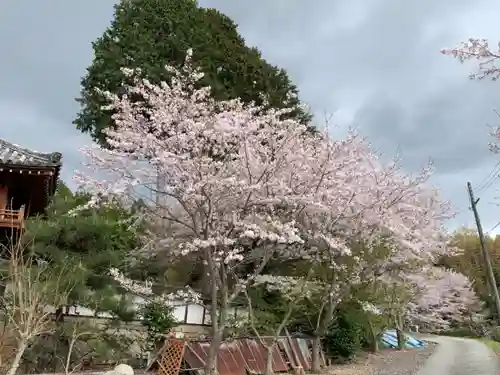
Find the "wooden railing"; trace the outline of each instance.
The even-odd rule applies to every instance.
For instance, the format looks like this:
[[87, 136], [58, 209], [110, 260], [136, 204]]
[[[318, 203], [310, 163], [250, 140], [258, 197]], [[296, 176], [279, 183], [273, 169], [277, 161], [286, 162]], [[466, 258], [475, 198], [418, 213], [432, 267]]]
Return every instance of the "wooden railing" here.
[[22, 229], [24, 226], [24, 207], [21, 207], [21, 209], [17, 210], [0, 209], [0, 227], [5, 227], [18, 229]]

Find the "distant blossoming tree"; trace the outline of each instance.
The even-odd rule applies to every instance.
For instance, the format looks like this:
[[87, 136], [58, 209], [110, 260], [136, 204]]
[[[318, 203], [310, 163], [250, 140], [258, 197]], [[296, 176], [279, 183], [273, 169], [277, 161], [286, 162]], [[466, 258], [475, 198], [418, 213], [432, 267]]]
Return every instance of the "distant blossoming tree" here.
[[424, 273], [409, 275], [408, 279], [414, 283], [416, 290], [415, 297], [412, 302], [408, 305], [408, 314], [411, 320], [420, 325], [425, 326], [435, 331], [441, 331], [447, 329], [452, 325], [456, 325], [462, 323], [481, 307], [481, 302], [473, 289], [471, 281], [465, 275], [449, 270], [435, 267], [430, 269]]
[[[85, 149], [90, 170], [99, 172], [99, 179], [89, 173], [80, 173], [77, 177], [81, 186], [94, 195], [94, 205], [109, 198], [131, 203], [141, 200], [144, 204], [144, 215], [153, 222], [159, 220], [170, 223], [167, 231], [158, 226], [153, 250], [171, 256], [198, 255], [205, 264], [209, 278], [212, 320], [212, 342], [206, 368], [207, 373], [214, 374], [216, 367], [215, 359], [227, 321], [227, 308], [263, 271], [270, 259], [306, 259], [325, 264], [334, 271], [341, 270], [346, 275], [351, 270], [357, 270], [353, 277], [371, 275], [370, 256], [356, 259], [351, 249], [352, 239], [365, 242], [367, 255], [382, 234], [394, 238], [393, 259], [400, 262], [431, 257], [429, 249], [442, 248], [442, 220], [448, 216], [448, 205], [440, 201], [436, 192], [425, 188], [431, 169], [413, 178], [400, 172], [396, 163], [383, 165], [365, 141], [352, 132], [345, 140], [333, 140], [327, 132], [310, 136], [303, 125], [285, 116], [290, 109], [268, 109], [264, 106], [245, 105], [239, 100], [217, 102], [210, 97], [210, 88], [197, 89], [195, 84], [203, 75], [191, 65], [189, 53], [182, 70], [166, 67], [172, 76], [171, 83], [153, 84], [135, 77], [133, 70], [123, 70], [134, 82], [125, 95], [119, 97], [111, 93], [103, 93], [109, 100], [115, 127], [106, 131], [108, 150], [97, 146]], [[336, 276], [324, 281], [325, 318], [321, 318], [320, 329], [331, 317], [330, 311], [344, 291], [344, 284]]]
[[[422, 264], [432, 263], [437, 257], [450, 250], [446, 245], [447, 241], [442, 225], [443, 220], [451, 215], [448, 205], [438, 199], [437, 192], [427, 189], [426, 184], [430, 175], [430, 169], [426, 169], [419, 175], [412, 178], [399, 171], [396, 164], [384, 168], [381, 164], [371, 161], [376, 172], [366, 176], [360, 187], [353, 186], [353, 189], [372, 186], [365, 199], [372, 204], [359, 211], [360, 215], [354, 220], [349, 221], [350, 235], [332, 238], [328, 227], [318, 232], [328, 234], [325, 241], [319, 242], [313, 247], [319, 250], [319, 261], [325, 265], [319, 277], [321, 292], [317, 294], [319, 307], [314, 330], [313, 360], [314, 370], [319, 370], [320, 346], [320, 338], [324, 336], [334, 317], [334, 312], [339, 303], [349, 297], [353, 289], [359, 287], [364, 283], [379, 279], [380, 275], [398, 275], [412, 270], [417, 273]], [[391, 284], [400, 280], [389, 277]], [[393, 197], [388, 199], [380, 198], [384, 196]]]

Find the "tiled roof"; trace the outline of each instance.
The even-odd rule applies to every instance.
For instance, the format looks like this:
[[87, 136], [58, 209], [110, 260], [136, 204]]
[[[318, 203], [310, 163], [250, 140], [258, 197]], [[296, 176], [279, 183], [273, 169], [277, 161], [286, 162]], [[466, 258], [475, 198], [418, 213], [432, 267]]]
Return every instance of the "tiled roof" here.
[[17, 165], [29, 167], [60, 167], [61, 165], [62, 154], [57, 152], [51, 153], [42, 153], [30, 150], [0, 139], [0, 164], [11, 165]]

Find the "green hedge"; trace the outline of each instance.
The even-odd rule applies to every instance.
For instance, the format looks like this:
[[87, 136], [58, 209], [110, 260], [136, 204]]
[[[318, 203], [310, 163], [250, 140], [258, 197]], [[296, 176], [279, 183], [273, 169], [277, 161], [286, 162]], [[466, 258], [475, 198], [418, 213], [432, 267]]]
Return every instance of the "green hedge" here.
[[323, 340], [323, 345], [326, 355], [335, 361], [351, 359], [360, 351], [365, 344], [364, 325], [364, 314], [359, 305], [352, 303], [337, 308], [335, 320]]
[[447, 330], [443, 332], [443, 335], [457, 337], [461, 337], [476, 338], [481, 336], [473, 329], [469, 327], [455, 327], [457, 328], [452, 328]]

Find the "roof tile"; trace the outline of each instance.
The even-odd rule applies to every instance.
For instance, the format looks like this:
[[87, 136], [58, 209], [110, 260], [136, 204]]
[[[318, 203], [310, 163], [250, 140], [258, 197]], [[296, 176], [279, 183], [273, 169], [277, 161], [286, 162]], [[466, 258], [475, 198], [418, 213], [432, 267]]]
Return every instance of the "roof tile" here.
[[27, 149], [0, 139], [0, 164], [9, 165], [19, 165], [29, 167], [60, 167], [61, 165], [62, 154], [58, 152], [50, 153], [42, 153]]

